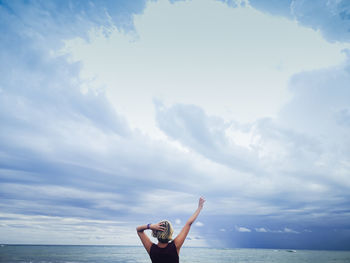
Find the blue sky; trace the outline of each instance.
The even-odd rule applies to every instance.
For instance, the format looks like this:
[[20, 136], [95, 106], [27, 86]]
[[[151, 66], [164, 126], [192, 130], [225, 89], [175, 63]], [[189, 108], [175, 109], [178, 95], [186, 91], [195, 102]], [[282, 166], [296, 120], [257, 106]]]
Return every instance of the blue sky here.
[[0, 119], [0, 243], [141, 245], [135, 233], [135, 226], [168, 218], [173, 222], [176, 234], [196, 207], [197, 199], [202, 195], [207, 198], [206, 206], [186, 241], [186, 246], [334, 249], [350, 249], [350, 136], [350, 32], [350, 4], [346, 1], [215, 1], [211, 0], [173, 1], [19, 1], [0, 1]]

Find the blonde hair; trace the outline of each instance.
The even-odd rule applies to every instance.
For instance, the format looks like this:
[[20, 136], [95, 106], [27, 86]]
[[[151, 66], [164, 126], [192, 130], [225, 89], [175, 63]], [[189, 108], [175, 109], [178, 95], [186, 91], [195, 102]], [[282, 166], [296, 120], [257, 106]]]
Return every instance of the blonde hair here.
[[162, 226], [165, 228], [164, 231], [157, 230], [153, 230], [152, 232], [152, 236], [157, 238], [159, 242], [163, 243], [167, 243], [171, 240], [172, 240], [173, 229], [171, 224], [169, 221], [165, 220], [164, 220], [160, 222], [161, 226]]

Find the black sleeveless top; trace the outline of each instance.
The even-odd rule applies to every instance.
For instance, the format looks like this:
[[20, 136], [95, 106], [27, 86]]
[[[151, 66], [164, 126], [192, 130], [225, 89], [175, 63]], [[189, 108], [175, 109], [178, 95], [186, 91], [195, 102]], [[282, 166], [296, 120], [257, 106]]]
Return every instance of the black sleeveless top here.
[[179, 257], [177, 252], [177, 248], [172, 240], [166, 247], [162, 248], [158, 247], [156, 244], [152, 243], [152, 245], [150, 249], [150, 257], [152, 261], [152, 263], [179, 263]]

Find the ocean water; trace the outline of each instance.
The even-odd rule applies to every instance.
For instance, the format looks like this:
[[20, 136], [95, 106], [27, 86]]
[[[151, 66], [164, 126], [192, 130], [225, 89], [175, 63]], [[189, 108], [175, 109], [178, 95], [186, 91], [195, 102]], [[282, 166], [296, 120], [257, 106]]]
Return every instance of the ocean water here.
[[[113, 246], [71, 246], [17, 245], [8, 245], [4, 246], [0, 246], [0, 262], [3, 263], [97, 263], [142, 263], [151, 262], [146, 251], [143, 247]], [[300, 262], [311, 263], [323, 263], [327, 262], [342, 263], [350, 263], [350, 251], [330, 251], [298, 250], [294, 252], [289, 252], [286, 250], [260, 249], [225, 249], [203, 248], [189, 248], [183, 247], [180, 253], [180, 263], [227, 263], [231, 262], [238, 263], [296, 263]]]

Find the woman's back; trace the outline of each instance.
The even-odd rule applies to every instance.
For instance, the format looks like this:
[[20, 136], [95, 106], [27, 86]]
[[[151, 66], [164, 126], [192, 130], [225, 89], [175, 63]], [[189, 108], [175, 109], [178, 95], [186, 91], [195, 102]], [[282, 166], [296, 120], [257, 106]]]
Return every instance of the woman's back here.
[[162, 248], [158, 247], [157, 245], [153, 243], [150, 249], [150, 257], [152, 261], [152, 263], [179, 263], [179, 258], [176, 247], [174, 241], [171, 241], [166, 247]]
[[[168, 244], [169, 240], [172, 240], [173, 229], [169, 221], [165, 220], [156, 224], [150, 224], [138, 226], [136, 229], [137, 233], [141, 240], [143, 245], [148, 253], [153, 263], [179, 263], [179, 253], [182, 246], [188, 234], [192, 224], [195, 221], [203, 207], [205, 200], [201, 197], [198, 203], [198, 207], [191, 217], [187, 221], [181, 231], [174, 240], [169, 243]], [[152, 236], [158, 238], [158, 245], [154, 244], [143, 231], [148, 229], [152, 230]]]

